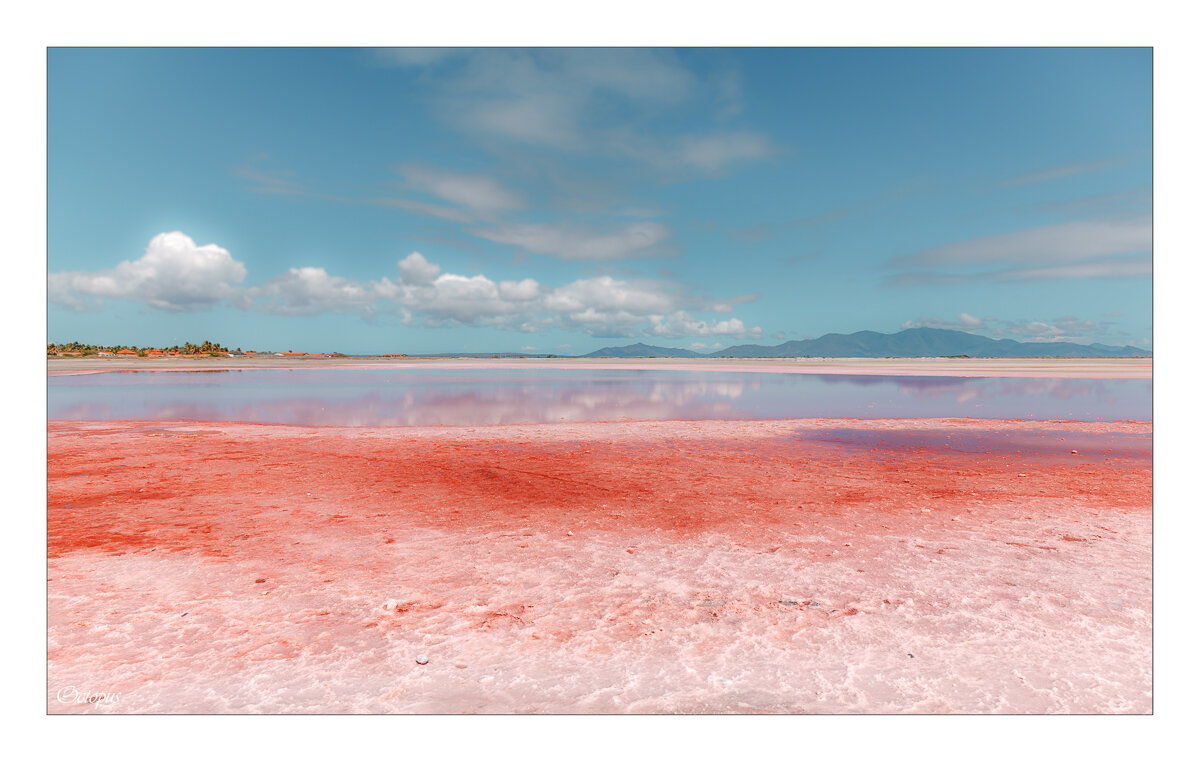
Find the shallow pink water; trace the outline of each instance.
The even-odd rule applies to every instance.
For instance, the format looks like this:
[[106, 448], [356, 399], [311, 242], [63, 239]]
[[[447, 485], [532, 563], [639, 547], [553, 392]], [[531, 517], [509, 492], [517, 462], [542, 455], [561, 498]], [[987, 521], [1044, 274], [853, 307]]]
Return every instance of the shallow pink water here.
[[[816, 420], [753, 422], [669, 422], [412, 429], [323, 429], [235, 424], [52, 423], [50, 429], [49, 712], [1149, 712], [1151, 695], [1149, 426], [1132, 423]], [[118, 701], [89, 704], [58, 701], [65, 689], [118, 695]]]

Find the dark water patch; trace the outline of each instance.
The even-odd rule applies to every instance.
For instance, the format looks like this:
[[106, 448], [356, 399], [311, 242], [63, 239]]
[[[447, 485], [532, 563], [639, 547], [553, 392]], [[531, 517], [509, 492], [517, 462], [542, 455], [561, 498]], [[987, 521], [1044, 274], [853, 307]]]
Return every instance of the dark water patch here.
[[1049, 429], [1019, 430], [964, 431], [951, 429], [906, 430], [888, 431], [852, 429], [797, 430], [792, 436], [793, 440], [832, 443], [853, 451], [868, 453], [925, 451], [971, 454], [993, 457], [1036, 457], [1047, 462], [1088, 462], [1095, 463], [1117, 460], [1149, 461], [1151, 457], [1151, 437], [1147, 434], [1117, 432], [1083, 433]]

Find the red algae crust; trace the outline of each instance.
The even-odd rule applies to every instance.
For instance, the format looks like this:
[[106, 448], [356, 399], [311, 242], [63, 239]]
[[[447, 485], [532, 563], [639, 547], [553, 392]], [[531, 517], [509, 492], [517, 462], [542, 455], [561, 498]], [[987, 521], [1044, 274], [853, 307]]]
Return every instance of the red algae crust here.
[[1146, 422], [807, 419], [776, 421], [676, 421], [411, 428], [339, 428], [179, 422], [51, 422], [48, 426], [49, 712], [754, 712], [828, 713], [1067, 712], [1143, 713], [1151, 710], [1151, 425]]

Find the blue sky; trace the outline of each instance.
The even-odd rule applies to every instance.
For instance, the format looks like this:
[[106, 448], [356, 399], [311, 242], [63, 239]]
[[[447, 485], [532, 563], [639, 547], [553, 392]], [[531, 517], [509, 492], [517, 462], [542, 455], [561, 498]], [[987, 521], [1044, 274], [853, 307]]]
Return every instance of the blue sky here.
[[1002, 49], [110, 49], [50, 49], [48, 56], [48, 340], [147, 346], [208, 339], [246, 348], [349, 352], [523, 351], [568, 354], [637, 341], [709, 351], [738, 343], [769, 343], [865, 329], [890, 332], [917, 325], [959, 328], [991, 337], [1150, 345], [1151, 52], [1146, 48]]

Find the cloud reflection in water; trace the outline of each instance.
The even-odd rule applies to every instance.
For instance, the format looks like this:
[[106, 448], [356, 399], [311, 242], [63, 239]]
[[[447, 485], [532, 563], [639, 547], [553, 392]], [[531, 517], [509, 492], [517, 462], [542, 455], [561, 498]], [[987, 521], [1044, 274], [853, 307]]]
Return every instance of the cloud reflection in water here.
[[382, 370], [241, 371], [202, 378], [187, 373], [52, 377], [49, 384], [49, 418], [59, 420], [205, 420], [327, 426], [473, 425], [630, 420], [691, 420], [829, 417], [954, 417], [1107, 420], [1150, 419], [1150, 382], [1146, 380], [1039, 379], [719, 373], [656, 371], [523, 372], [469, 371], [436, 374]]

